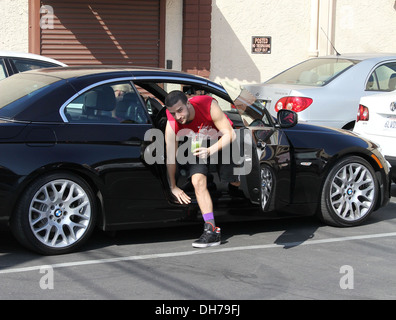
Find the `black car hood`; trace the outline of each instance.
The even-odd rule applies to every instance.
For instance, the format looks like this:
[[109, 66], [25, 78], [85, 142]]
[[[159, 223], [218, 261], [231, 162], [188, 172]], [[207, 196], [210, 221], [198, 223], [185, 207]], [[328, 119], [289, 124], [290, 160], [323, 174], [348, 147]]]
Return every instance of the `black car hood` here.
[[318, 132], [330, 134], [350, 134], [354, 136], [358, 136], [357, 135], [349, 131], [343, 129], [339, 129], [328, 127], [315, 125], [304, 122], [300, 122], [290, 130], [296, 130], [310, 132]]
[[293, 127], [288, 129], [284, 129], [284, 131], [292, 145], [296, 148], [306, 148], [325, 149], [332, 150], [331, 154], [341, 152], [341, 150], [351, 150], [356, 148], [360, 150], [365, 149], [370, 151], [379, 147], [375, 143], [360, 136], [353, 132], [346, 130], [308, 124], [303, 122], [297, 124]]

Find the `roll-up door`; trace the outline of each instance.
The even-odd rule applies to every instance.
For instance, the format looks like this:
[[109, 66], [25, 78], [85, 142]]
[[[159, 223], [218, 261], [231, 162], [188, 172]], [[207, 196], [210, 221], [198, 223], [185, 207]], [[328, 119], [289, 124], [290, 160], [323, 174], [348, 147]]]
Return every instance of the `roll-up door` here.
[[[52, 0], [42, 0], [41, 7], [46, 6], [53, 11], [53, 29], [50, 24], [40, 28], [40, 48], [41, 54], [61, 61], [69, 65], [95, 65], [100, 64], [113, 65], [128, 64], [138, 66], [160, 67], [160, 0], [97, 0], [93, 1], [81, 0], [70, 0], [66, 1]], [[43, 21], [48, 11], [41, 9], [41, 17]]]

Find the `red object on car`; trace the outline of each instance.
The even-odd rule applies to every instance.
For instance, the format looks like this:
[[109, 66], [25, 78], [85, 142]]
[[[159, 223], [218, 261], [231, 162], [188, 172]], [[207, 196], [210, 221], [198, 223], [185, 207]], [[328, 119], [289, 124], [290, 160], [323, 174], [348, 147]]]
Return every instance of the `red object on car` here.
[[369, 109], [363, 105], [360, 104], [359, 107], [357, 115], [357, 121], [368, 121], [369, 119]]
[[312, 104], [313, 100], [311, 98], [303, 97], [287, 96], [278, 100], [278, 101], [275, 106], [275, 111], [277, 112], [282, 109], [286, 109], [291, 110], [296, 112], [300, 112], [304, 110], [310, 106]]

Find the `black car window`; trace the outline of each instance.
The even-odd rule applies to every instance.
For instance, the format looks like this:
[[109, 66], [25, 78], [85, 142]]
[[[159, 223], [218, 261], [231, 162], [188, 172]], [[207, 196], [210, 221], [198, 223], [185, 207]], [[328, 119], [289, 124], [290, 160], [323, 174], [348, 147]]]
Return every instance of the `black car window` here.
[[373, 71], [368, 80], [366, 86], [366, 91], [378, 91], [387, 92], [391, 91], [396, 90], [396, 62], [389, 62], [391, 63], [386, 63], [379, 66]]
[[76, 98], [65, 107], [64, 113], [69, 122], [74, 123], [115, 123], [144, 124], [149, 123], [148, 117], [144, 109], [143, 105], [139, 96], [130, 83], [127, 81], [101, 85], [85, 92]]
[[0, 58], [0, 80], [1, 80], [7, 77], [7, 74], [4, 62], [4, 60]]
[[52, 67], [58, 67], [59, 65], [49, 62], [36, 60], [19, 58], [13, 58], [11, 59], [15, 66], [18, 71], [18, 72], [22, 72], [36, 69]]

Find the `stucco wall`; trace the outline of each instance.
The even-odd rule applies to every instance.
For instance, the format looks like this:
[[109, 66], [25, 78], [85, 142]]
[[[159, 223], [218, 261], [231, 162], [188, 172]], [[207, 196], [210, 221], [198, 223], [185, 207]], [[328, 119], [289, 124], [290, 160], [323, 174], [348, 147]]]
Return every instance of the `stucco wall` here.
[[[213, 0], [212, 5], [211, 73], [210, 78], [217, 81], [228, 79], [244, 82], [259, 82], [264, 81], [281, 71], [315, 54], [324, 55], [332, 51], [322, 29], [332, 38], [337, 49], [340, 53], [363, 52], [396, 52], [395, 32], [396, 28], [396, 0], [248, 0]], [[28, 52], [28, 0], [0, 0], [0, 50]], [[166, 0], [166, 39], [165, 60], [173, 60], [173, 69], [181, 70], [182, 30], [182, 0]], [[251, 49], [252, 36], [271, 36], [272, 46], [270, 54], [252, 54]], [[317, 36], [312, 32], [315, 27]], [[315, 17], [319, 20], [315, 25]], [[315, 51], [315, 40], [317, 46]]]
[[337, 50], [341, 53], [354, 52], [358, 51], [367, 52], [396, 52], [396, 0], [352, 0], [346, 1], [338, 0], [336, 10], [336, 25], [335, 34], [336, 38], [335, 45]]
[[4, 50], [22, 52], [28, 52], [28, 0], [0, 0], [0, 13], [1, 11], [0, 20], [0, 50]]
[[[233, 0], [213, 0], [212, 19], [212, 48], [211, 79], [221, 82], [222, 78], [246, 82], [259, 82], [264, 81], [287, 68], [316, 54], [321, 56], [334, 53], [326, 35], [333, 41], [336, 48], [340, 53], [365, 52], [391, 52], [396, 53], [396, 0], [388, 0], [269, 0], [255, 1]], [[272, 36], [272, 47], [271, 54], [251, 54], [251, 36]]]
[[[214, 0], [212, 11], [212, 52], [211, 77], [215, 80], [226, 78], [233, 80], [252, 82], [262, 80], [294, 63], [303, 59], [307, 56], [309, 47], [310, 1], [304, 0], [282, 1], [275, 0], [257, 1], [231, 0]], [[272, 46], [270, 54], [252, 54], [251, 49], [252, 36], [271, 36]]]
[[182, 0], [167, 0], [166, 5], [166, 13], [165, 52], [165, 60], [172, 60], [172, 69], [177, 70], [181, 70], [182, 66], [182, 45], [183, 11], [183, 4]]

